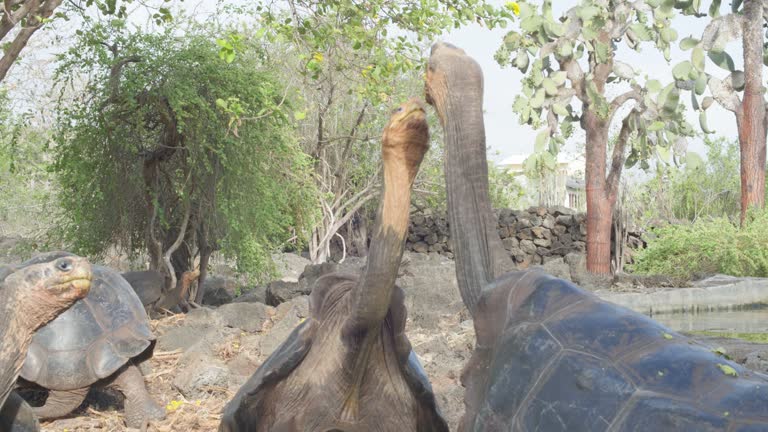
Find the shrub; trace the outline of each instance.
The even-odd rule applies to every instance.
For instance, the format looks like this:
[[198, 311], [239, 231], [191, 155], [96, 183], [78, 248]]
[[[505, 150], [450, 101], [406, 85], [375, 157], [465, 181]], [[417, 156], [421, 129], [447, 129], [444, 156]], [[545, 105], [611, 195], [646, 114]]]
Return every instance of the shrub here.
[[634, 272], [646, 274], [662, 274], [687, 278], [691, 278], [694, 274], [720, 273], [738, 276], [768, 277], [768, 210], [751, 212], [744, 226], [740, 228], [724, 217], [705, 220], [701, 218], [692, 224], [680, 225], [670, 225], [656, 230], [657, 238], [649, 242], [648, 247], [639, 252], [631, 268]]

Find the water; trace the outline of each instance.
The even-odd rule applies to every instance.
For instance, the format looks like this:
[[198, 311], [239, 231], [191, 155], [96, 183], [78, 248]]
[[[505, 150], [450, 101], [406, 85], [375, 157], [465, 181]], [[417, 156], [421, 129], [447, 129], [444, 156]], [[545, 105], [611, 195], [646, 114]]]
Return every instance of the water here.
[[768, 333], [768, 308], [754, 309], [727, 311], [721, 311], [705, 312], [693, 314], [659, 314], [652, 318], [676, 331], [708, 331], [725, 332], [748, 333]]

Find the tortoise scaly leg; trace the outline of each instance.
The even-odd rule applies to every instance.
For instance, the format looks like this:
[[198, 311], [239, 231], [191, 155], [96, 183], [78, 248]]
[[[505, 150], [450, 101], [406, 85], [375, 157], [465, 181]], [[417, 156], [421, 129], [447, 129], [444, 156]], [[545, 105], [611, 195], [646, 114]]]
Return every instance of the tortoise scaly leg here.
[[64, 417], [71, 413], [81, 405], [88, 393], [89, 387], [65, 391], [61, 390], [49, 390], [48, 396], [44, 405], [37, 407], [32, 407], [32, 409], [39, 419], [43, 420]]
[[17, 392], [12, 392], [0, 410], [0, 431], [19, 432], [38, 432], [40, 428], [37, 417], [34, 413], [32, 408], [27, 403]]
[[165, 410], [152, 399], [146, 388], [143, 376], [137, 367], [130, 362], [116, 373], [113, 383], [125, 396], [125, 422], [128, 427], [137, 428], [141, 428], [150, 420], [159, 420], [165, 418]]

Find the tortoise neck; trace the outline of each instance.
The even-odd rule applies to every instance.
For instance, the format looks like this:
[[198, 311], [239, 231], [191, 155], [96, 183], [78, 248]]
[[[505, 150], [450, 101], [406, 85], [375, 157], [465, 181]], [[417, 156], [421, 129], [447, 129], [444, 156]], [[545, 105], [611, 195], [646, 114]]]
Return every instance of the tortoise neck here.
[[23, 311], [19, 306], [14, 295], [16, 290], [5, 287], [0, 287], [0, 342], [0, 388], [0, 408], [4, 404], [17, 380], [35, 329], [31, 328], [20, 319]]
[[511, 263], [502, 246], [497, 231], [497, 222], [490, 202], [484, 124], [482, 110], [482, 75], [477, 66], [478, 73], [472, 75], [470, 65], [458, 63], [452, 67], [462, 70], [445, 71], [435, 78], [436, 85], [429, 88], [443, 128], [446, 147], [445, 169], [449, 226], [455, 255], [457, 279], [462, 298], [472, 315], [484, 287], [502, 273]]
[[404, 249], [404, 241], [407, 234], [409, 216], [411, 189], [418, 166], [415, 169], [397, 158], [384, 157], [384, 182], [382, 196], [366, 267], [357, 287], [352, 322], [359, 326], [369, 329], [383, 321], [389, 308], [398, 270]]

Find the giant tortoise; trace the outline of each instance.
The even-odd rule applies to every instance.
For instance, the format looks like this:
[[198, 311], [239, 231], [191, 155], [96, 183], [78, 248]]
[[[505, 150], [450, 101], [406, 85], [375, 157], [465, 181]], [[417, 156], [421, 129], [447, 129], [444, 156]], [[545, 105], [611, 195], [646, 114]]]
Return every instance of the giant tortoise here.
[[[107, 267], [92, 265], [93, 280], [88, 295], [41, 329], [34, 335], [21, 371], [23, 380], [49, 390], [44, 406], [32, 408], [41, 420], [68, 415], [82, 403], [91, 386], [113, 386], [125, 395], [125, 414], [126, 424], [131, 427], [139, 427], [150, 419], [164, 418], [165, 411], [153, 401], [146, 389], [143, 377], [135, 363], [151, 356], [154, 340], [145, 310], [131, 287], [119, 273]], [[20, 265], [22, 267], [71, 255], [66, 252], [50, 252], [36, 257]]]
[[20, 422], [28, 426], [25, 430], [37, 430], [37, 420], [32, 416], [25, 416], [25, 405], [15, 394], [9, 397], [17, 379], [28, 349], [35, 331], [56, 317], [88, 293], [91, 283], [91, 266], [85, 259], [73, 256], [66, 256], [48, 262], [17, 268], [8, 265], [0, 268], [0, 349], [0, 430], [7, 431], [11, 429], [13, 423]]
[[446, 135], [446, 179], [451, 234], [456, 258], [457, 279], [463, 300], [473, 317], [477, 340], [473, 354], [462, 375], [466, 409], [459, 431], [546, 431], [550, 432], [637, 431], [715, 431], [746, 432], [768, 431], [768, 377], [747, 370], [706, 346], [670, 330], [647, 317], [603, 300], [571, 283], [534, 270], [503, 273], [508, 258], [497, 235], [489, 197], [482, 112], [482, 73], [478, 64], [461, 50], [444, 42], [433, 45], [426, 78], [427, 99], [436, 108]]
[[360, 278], [332, 273], [317, 279], [310, 296], [310, 315], [264, 363], [226, 406], [220, 427], [221, 431], [280, 431], [285, 432], [372, 431], [446, 431], [447, 427], [436, 406], [431, 387], [413, 352], [405, 333], [406, 311], [403, 292], [395, 283], [407, 233], [412, 183], [428, 145], [428, 129], [422, 104], [412, 99], [394, 111], [385, 129], [382, 141], [382, 158], [384, 165], [384, 188], [366, 268]]

